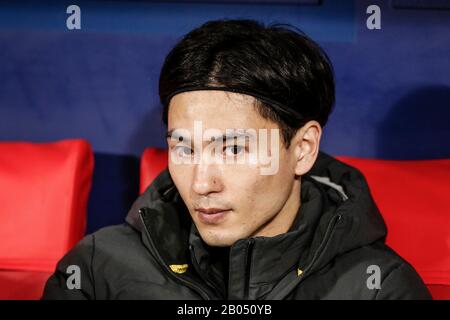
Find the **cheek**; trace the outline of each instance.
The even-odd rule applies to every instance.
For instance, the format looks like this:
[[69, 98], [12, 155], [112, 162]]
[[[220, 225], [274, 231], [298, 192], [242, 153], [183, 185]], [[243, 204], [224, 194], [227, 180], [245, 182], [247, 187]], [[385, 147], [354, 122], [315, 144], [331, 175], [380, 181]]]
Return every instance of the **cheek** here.
[[276, 175], [268, 176], [260, 175], [258, 170], [250, 174], [247, 169], [246, 173], [242, 172], [239, 179], [235, 179], [235, 186], [238, 188], [232, 192], [238, 198], [234, 198], [239, 202], [238, 209], [240, 214], [239, 218], [248, 222], [251, 220], [257, 220], [262, 217], [266, 217], [276, 213], [282, 206], [286, 200], [287, 189], [289, 184], [280, 176]]
[[256, 186], [255, 197], [255, 206], [262, 212], [266, 212], [266, 214], [270, 214], [280, 209], [280, 208], [284, 202], [284, 198], [286, 183], [280, 184], [277, 180], [275, 176], [271, 176], [262, 180], [261, 183]]
[[186, 202], [188, 199], [189, 191], [192, 181], [191, 182], [192, 172], [190, 166], [186, 165], [171, 165], [169, 162], [168, 169], [172, 179], [182, 198]]

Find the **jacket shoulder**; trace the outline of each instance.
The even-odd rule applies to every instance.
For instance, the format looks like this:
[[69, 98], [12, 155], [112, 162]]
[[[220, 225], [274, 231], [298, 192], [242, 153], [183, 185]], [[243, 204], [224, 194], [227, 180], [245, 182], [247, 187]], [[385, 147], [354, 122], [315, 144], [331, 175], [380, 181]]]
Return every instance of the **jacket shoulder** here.
[[[106, 296], [105, 288], [115, 281], [115, 278], [122, 278], [126, 275], [130, 275], [130, 281], [142, 279], [132, 279], [133, 275], [138, 276], [144, 274], [144, 270], [153, 271], [148, 281], [157, 280], [159, 273], [157, 264], [143, 245], [140, 233], [127, 224], [122, 224], [103, 228], [85, 237], [58, 262], [55, 272], [48, 280], [44, 290], [43, 299], [95, 299]], [[74, 266], [80, 275], [80, 283], [79, 288], [67, 288]]]
[[396, 252], [381, 241], [358, 248], [337, 256], [329, 265], [319, 272], [325, 274], [329, 273], [335, 277], [336, 284], [335, 291], [332, 296], [338, 294], [345, 298], [352, 299], [430, 299], [431, 296], [427, 288], [413, 266], [400, 256]]

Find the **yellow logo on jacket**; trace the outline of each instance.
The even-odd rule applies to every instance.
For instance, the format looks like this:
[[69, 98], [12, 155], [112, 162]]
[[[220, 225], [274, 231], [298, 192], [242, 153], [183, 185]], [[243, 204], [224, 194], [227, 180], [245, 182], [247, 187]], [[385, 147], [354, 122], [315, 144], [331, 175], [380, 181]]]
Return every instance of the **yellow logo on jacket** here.
[[169, 265], [170, 269], [175, 273], [182, 274], [186, 272], [188, 268], [188, 264], [183, 264], [179, 265], [171, 264], [173, 265]]

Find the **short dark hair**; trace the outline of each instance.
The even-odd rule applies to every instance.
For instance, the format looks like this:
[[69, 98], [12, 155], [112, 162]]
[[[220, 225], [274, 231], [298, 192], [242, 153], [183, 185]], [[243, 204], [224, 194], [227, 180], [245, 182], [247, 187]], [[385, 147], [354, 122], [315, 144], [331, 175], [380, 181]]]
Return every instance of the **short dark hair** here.
[[[268, 26], [253, 20], [231, 20], [225, 19], [207, 22], [185, 35], [167, 55], [161, 71], [159, 83], [159, 96], [164, 107], [163, 114], [163, 121], [167, 126], [168, 110], [171, 97], [186, 88], [213, 86], [226, 87], [229, 91], [254, 93], [256, 100], [255, 108], [264, 118], [272, 120], [279, 125], [285, 146], [289, 147], [292, 137], [307, 121], [316, 120], [324, 127], [332, 110], [335, 98], [335, 89], [332, 65], [326, 53], [312, 40], [300, 30], [288, 24], [272, 24]], [[257, 98], [262, 96], [268, 99]]]

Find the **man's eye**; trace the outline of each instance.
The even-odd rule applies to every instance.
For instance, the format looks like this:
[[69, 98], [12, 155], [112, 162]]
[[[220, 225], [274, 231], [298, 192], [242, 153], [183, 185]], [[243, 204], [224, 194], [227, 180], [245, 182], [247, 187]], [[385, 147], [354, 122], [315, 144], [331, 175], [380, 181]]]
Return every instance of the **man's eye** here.
[[175, 153], [179, 156], [191, 156], [193, 152], [194, 151], [190, 148], [186, 146], [176, 146], [174, 149]]
[[232, 156], [240, 154], [244, 149], [244, 147], [242, 146], [234, 145], [230, 145], [232, 146], [228, 146], [224, 147], [224, 151], [227, 156]]

